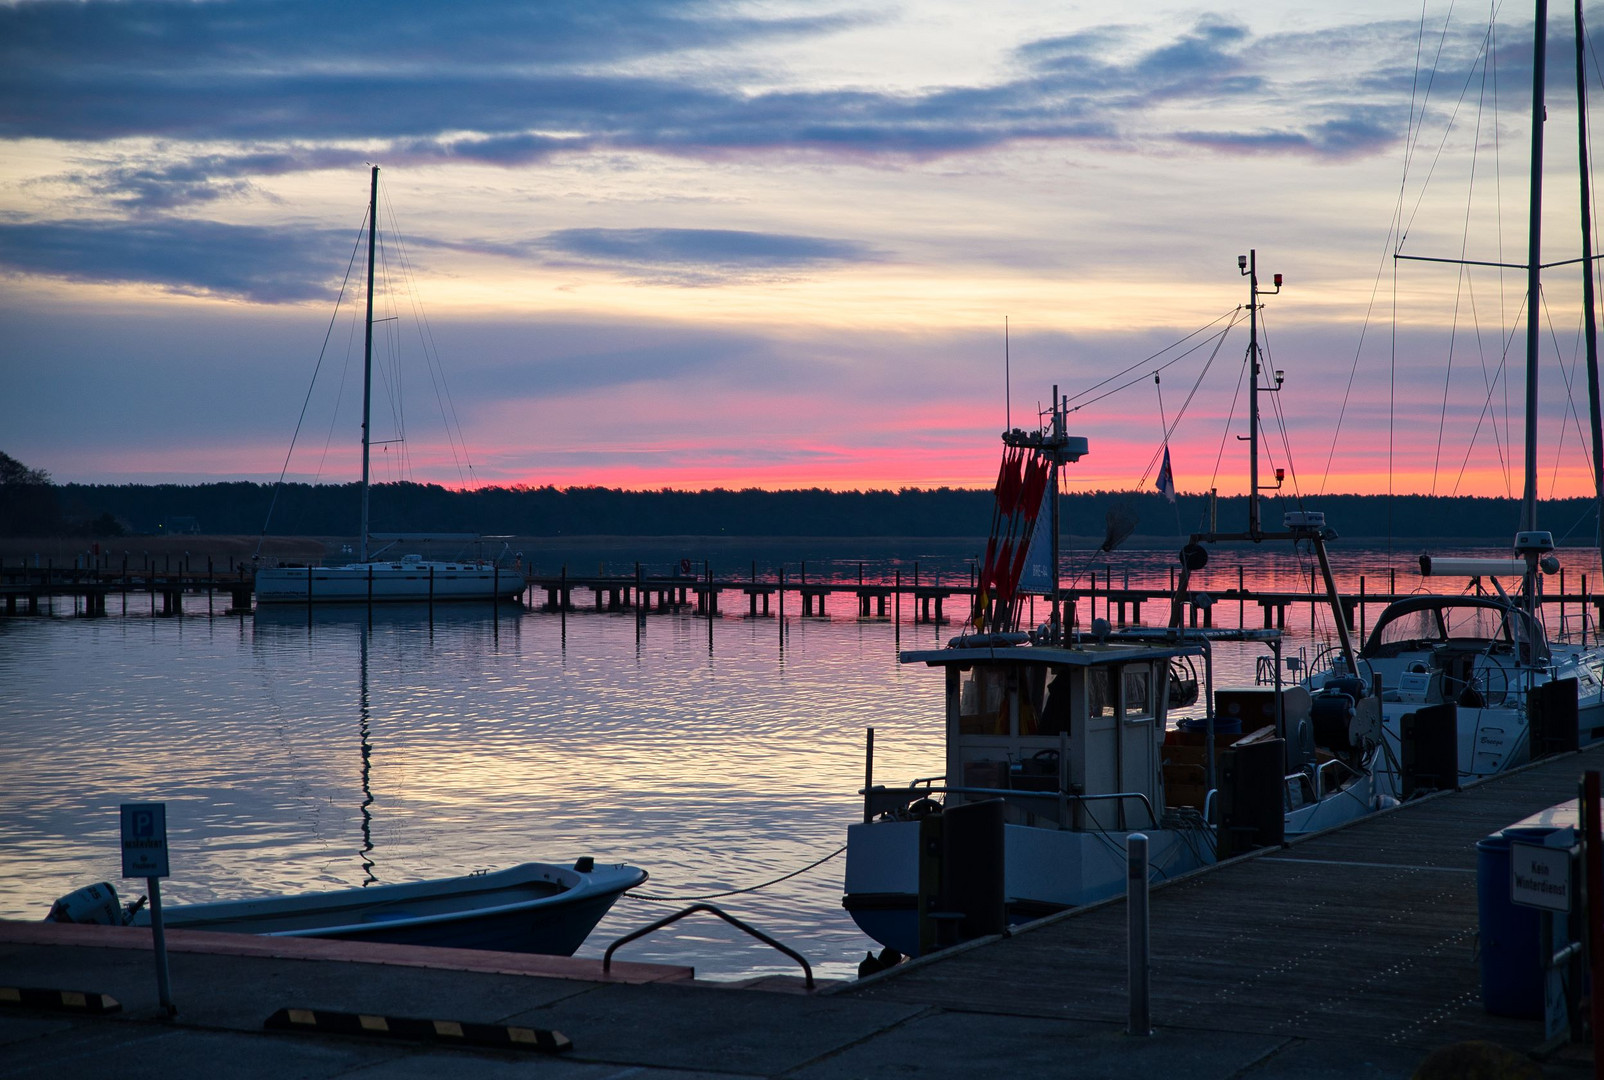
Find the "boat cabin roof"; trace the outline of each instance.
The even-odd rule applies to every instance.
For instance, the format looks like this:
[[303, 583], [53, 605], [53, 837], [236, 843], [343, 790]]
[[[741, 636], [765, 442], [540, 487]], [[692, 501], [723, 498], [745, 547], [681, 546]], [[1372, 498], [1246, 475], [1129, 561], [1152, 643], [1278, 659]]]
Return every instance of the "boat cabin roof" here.
[[1142, 645], [1091, 641], [1069, 646], [1047, 646], [1024, 644], [967, 644], [965, 638], [955, 638], [945, 649], [902, 651], [899, 658], [902, 663], [923, 663], [933, 667], [957, 665], [967, 667], [978, 662], [995, 662], [1073, 666], [1086, 668], [1203, 654], [1204, 648], [1198, 644]]
[[1163, 627], [1132, 627], [1113, 630], [1110, 635], [1111, 640], [1126, 642], [1147, 642], [1174, 641], [1178, 633], [1181, 642], [1271, 642], [1280, 640], [1284, 636], [1281, 630], [1272, 628], [1196, 627], [1171, 628]]

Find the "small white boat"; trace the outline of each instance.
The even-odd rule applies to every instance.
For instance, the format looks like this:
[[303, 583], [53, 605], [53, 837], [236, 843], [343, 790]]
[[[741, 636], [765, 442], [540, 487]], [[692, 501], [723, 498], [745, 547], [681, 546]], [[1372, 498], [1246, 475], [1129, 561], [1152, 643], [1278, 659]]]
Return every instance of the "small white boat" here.
[[[586, 857], [571, 867], [529, 862], [506, 870], [445, 879], [301, 895], [163, 906], [163, 921], [166, 928], [288, 937], [309, 937], [571, 956], [622, 893], [645, 882], [648, 872], [624, 864], [598, 865]], [[140, 903], [125, 911], [119, 907], [115, 889], [107, 882], [58, 899], [46, 921], [149, 926], [149, 912]]]

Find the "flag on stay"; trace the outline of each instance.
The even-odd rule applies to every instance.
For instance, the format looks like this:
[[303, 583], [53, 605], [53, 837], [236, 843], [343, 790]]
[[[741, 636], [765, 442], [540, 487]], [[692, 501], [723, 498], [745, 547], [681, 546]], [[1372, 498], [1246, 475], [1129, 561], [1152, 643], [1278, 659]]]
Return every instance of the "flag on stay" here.
[[1044, 490], [1018, 585], [1019, 590], [1047, 594], [1052, 588], [1052, 559], [1051, 490]]
[[1177, 499], [1170, 458], [1169, 450], [1166, 444], [1164, 452], [1162, 465], [1157, 477], [1156, 487], [1166, 498], [1170, 503], [1175, 503]]

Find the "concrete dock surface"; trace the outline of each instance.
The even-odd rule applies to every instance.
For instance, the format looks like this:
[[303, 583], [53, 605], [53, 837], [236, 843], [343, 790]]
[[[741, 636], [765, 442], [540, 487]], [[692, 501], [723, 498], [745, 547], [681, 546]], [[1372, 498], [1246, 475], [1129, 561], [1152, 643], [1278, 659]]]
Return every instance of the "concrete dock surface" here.
[[[1476, 944], [1475, 841], [1538, 810], [1574, 797], [1582, 770], [1602, 766], [1604, 752], [1562, 756], [1170, 883], [1152, 892], [1154, 1035], [1126, 1035], [1124, 902], [1095, 905], [809, 995], [784, 978], [747, 986], [694, 981], [689, 969], [617, 962], [605, 977], [598, 961], [172, 931], [168, 936], [176, 1019], [160, 1015], [148, 930], [0, 922], [0, 985], [109, 995], [122, 1007], [104, 1015], [0, 1004], [0, 1077], [442, 1078], [540, 1075], [560, 1080], [782, 1077], [791, 1080], [909, 1077], [931, 1080], [1004, 1076], [1244, 1078], [1408, 1078], [1435, 1050], [1477, 1038], [1509, 1048], [1527, 1075], [1592, 1076], [1591, 1054], [1573, 1047], [1537, 1062], [1524, 1058], [1542, 1039], [1541, 1023], [1490, 1017], [1481, 1008]], [[452, 1033], [466, 1025], [525, 1032], [502, 1045], [465, 1045]], [[402, 1019], [443, 1022], [426, 1041], [394, 1037]], [[535, 1031], [559, 1033], [573, 1044], [561, 1053], [540, 1053], [527, 1039]], [[297, 1009], [300, 1029], [268, 1030], [267, 1019]], [[328, 1025], [337, 1014], [365, 1035]]]

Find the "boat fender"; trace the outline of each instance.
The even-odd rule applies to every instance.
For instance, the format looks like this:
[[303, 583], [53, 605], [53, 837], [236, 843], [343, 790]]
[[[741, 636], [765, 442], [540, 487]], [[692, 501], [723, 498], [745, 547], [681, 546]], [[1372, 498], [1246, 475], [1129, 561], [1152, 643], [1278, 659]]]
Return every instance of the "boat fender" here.
[[46, 921], [61, 923], [106, 925], [123, 925], [123, 916], [116, 890], [108, 881], [85, 887], [58, 899], [52, 905]]

